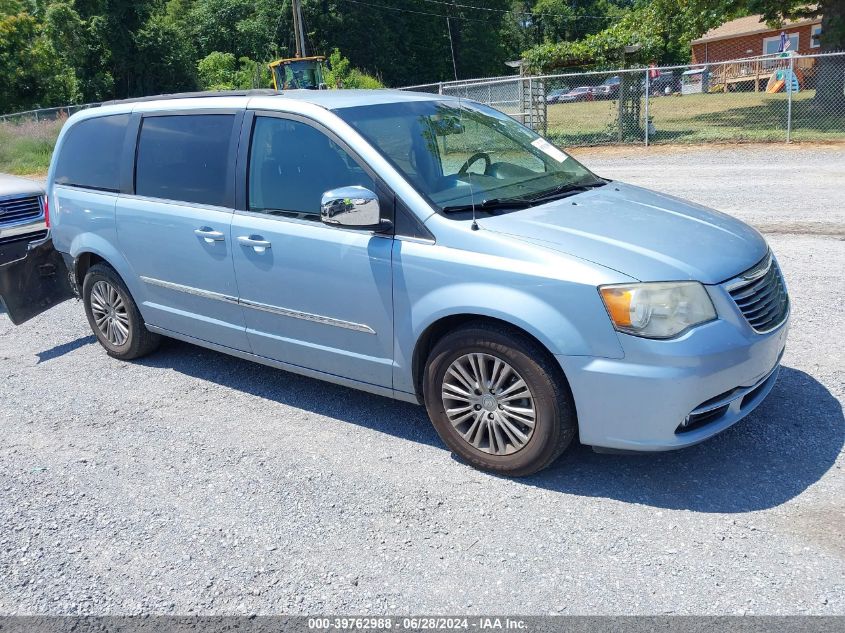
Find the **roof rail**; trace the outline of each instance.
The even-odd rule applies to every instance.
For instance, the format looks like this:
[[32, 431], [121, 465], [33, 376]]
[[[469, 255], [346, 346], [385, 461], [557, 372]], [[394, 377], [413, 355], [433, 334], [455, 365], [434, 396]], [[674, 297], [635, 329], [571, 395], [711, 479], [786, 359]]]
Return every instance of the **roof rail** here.
[[101, 105], [107, 105], [137, 103], [162, 100], [197, 98], [226, 97], [263, 96], [268, 96], [281, 95], [282, 91], [277, 91], [273, 89], [252, 89], [248, 90], [203, 91], [154, 95], [103, 102]]

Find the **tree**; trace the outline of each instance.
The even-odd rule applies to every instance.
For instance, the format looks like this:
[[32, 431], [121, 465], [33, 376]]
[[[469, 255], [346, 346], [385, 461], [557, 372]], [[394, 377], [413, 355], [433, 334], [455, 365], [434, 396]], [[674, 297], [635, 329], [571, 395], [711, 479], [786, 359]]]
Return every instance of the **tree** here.
[[82, 100], [87, 102], [104, 100], [114, 96], [114, 78], [110, 68], [111, 52], [105, 39], [104, 31], [108, 28], [103, 20], [96, 17], [89, 20], [83, 19], [71, 2], [57, 2], [50, 5], [45, 14], [45, 33], [57, 62], [72, 70]]
[[639, 0], [632, 9], [613, 21], [603, 29], [576, 41], [547, 42], [526, 51], [525, 56], [529, 68], [538, 72], [564, 67], [578, 67], [611, 68], [619, 65], [621, 61], [621, 51], [625, 45], [637, 44], [641, 47], [634, 61], [645, 63], [654, 60], [664, 64], [675, 64], [688, 62], [690, 51], [690, 42], [711, 28], [733, 17], [732, 8], [711, 2], [699, 5], [689, 0]]
[[7, 16], [16, 15], [24, 10], [22, 3], [17, 0], [0, 0], [0, 16]]
[[25, 11], [12, 15], [0, 16], [0, 74], [4, 79], [0, 84], [0, 110], [5, 112], [41, 106], [62, 105], [76, 101], [79, 97], [79, 91], [72, 70], [56, 60], [37, 20]]
[[135, 52], [134, 64], [129, 73], [130, 82], [128, 88], [128, 95], [144, 95], [194, 90], [197, 85], [194, 61], [194, 52], [183, 32], [163, 17], [154, 16], [138, 31], [133, 35]]
[[231, 54], [235, 57], [254, 55], [252, 38], [243, 39], [241, 31], [244, 22], [249, 20], [255, 13], [254, 3], [249, 0], [197, 0], [190, 12], [187, 27], [192, 34], [200, 57], [204, 57], [215, 51], [223, 51]]

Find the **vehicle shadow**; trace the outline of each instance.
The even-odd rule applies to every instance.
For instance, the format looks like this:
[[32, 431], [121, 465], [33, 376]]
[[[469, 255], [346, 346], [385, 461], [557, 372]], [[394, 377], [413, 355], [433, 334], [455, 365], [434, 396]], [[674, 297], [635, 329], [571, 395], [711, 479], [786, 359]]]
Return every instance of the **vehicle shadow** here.
[[88, 335], [63, 344], [61, 344], [37, 354], [38, 360], [36, 364], [40, 364], [47, 361], [60, 357], [82, 347], [95, 343], [97, 340], [94, 335]]
[[[834, 464], [845, 442], [845, 419], [840, 402], [821, 383], [802, 371], [784, 367], [775, 388], [761, 406], [746, 419], [706, 442], [690, 448], [664, 453], [623, 454], [596, 454], [590, 447], [574, 444], [553, 466], [534, 476], [518, 480], [525, 485], [568, 494], [606, 498], [664, 508], [702, 512], [741, 513], [774, 507], [789, 501], [821, 478]], [[299, 408], [426, 445], [443, 447], [423, 408], [292, 374], [169, 339], [160, 352], [137, 362], [146, 366], [167, 368], [280, 404]]]

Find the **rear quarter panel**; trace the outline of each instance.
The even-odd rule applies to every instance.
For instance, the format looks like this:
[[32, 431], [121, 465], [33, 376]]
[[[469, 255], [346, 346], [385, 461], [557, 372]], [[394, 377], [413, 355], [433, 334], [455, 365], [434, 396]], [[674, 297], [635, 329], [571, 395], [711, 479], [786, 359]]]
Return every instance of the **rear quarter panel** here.
[[[84, 253], [90, 253], [100, 256], [114, 268], [127, 285], [133, 296], [138, 297], [143, 290], [118, 247], [115, 219], [115, 213], [119, 193], [101, 191], [57, 184], [55, 180], [56, 164], [68, 132], [77, 123], [90, 118], [118, 114], [125, 114], [131, 111], [131, 105], [112, 105], [78, 112], [68, 119], [58, 137], [47, 178], [47, 194], [50, 206], [51, 234], [56, 249], [75, 258]], [[75, 159], [86, 160], [84, 154]], [[124, 156], [118, 156], [114, 160], [123, 160]]]

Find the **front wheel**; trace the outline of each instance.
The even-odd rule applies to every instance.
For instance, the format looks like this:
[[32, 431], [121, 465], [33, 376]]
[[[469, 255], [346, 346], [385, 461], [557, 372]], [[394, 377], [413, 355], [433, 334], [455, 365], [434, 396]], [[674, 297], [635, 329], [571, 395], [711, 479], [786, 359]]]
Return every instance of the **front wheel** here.
[[434, 346], [426, 366], [423, 387], [426, 407], [436, 430], [447, 446], [472, 465], [482, 469], [514, 476], [530, 475], [548, 466], [565, 450], [575, 435], [577, 426], [570, 392], [563, 375], [543, 348], [523, 334], [506, 327], [483, 322], [466, 325], [446, 335]]

